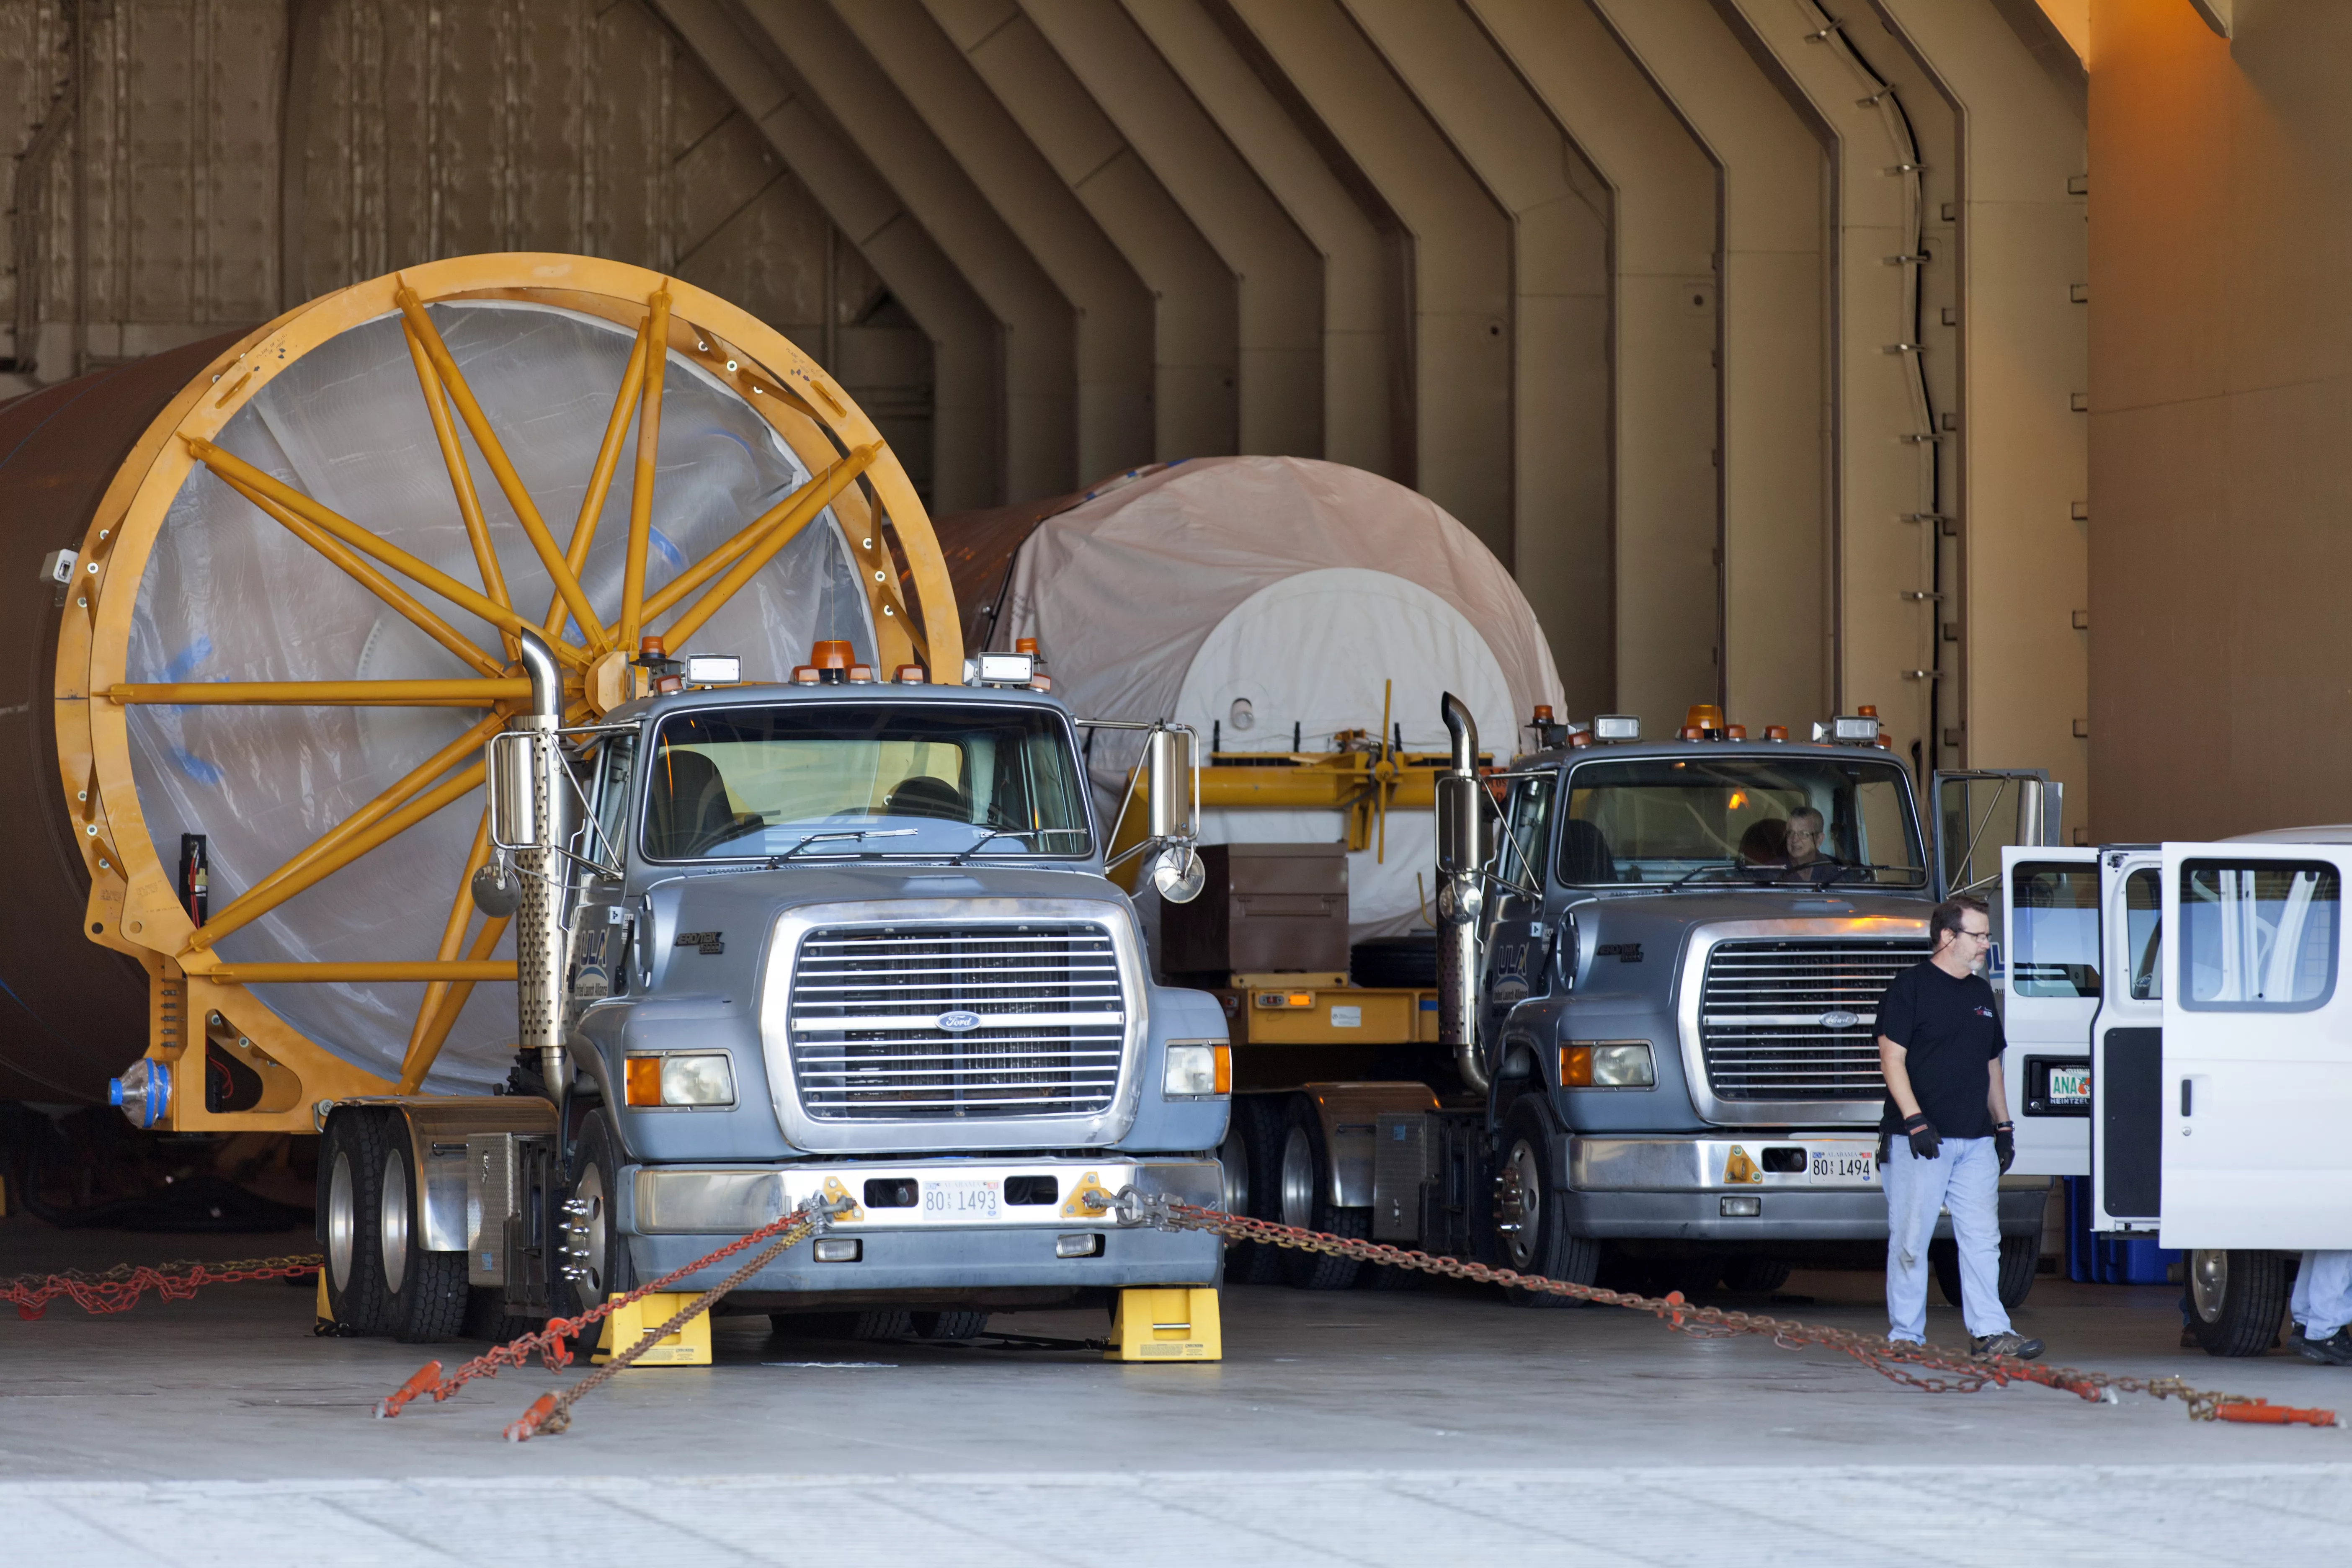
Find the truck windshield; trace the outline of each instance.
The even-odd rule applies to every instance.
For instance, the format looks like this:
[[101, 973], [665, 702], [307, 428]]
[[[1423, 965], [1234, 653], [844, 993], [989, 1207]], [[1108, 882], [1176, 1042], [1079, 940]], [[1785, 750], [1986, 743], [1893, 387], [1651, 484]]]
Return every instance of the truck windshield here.
[[1557, 879], [1575, 886], [1665, 882], [1924, 887], [1927, 876], [1905, 774], [1895, 763], [1805, 756], [1733, 756], [1588, 762], [1574, 768], [1557, 848]]
[[1085, 856], [1092, 846], [1067, 727], [1057, 714], [1035, 709], [881, 706], [866, 709], [831, 705], [689, 711], [663, 720], [652, 754], [641, 843], [646, 858], [667, 861], [759, 858], [786, 854], [807, 843], [804, 858], [832, 854]]

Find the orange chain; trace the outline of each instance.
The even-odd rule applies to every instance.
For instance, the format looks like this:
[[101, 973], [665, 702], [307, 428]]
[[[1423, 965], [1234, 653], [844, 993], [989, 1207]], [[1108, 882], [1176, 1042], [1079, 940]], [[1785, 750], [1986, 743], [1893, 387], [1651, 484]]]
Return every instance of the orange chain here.
[[189, 1300], [202, 1286], [253, 1280], [297, 1278], [318, 1270], [323, 1260], [317, 1255], [284, 1257], [215, 1264], [193, 1259], [154, 1265], [121, 1264], [98, 1275], [77, 1269], [45, 1275], [25, 1274], [0, 1279], [0, 1300], [15, 1303], [21, 1320], [31, 1321], [43, 1317], [50, 1301], [67, 1296], [90, 1314], [128, 1311], [151, 1289], [168, 1300]]
[[[1812, 1345], [1838, 1350], [1896, 1382], [1929, 1393], [1973, 1392], [2019, 1380], [2072, 1393], [2090, 1402], [2112, 1401], [2119, 1392], [2184, 1401], [2191, 1419], [2324, 1426], [2339, 1425], [2334, 1411], [2272, 1405], [2265, 1400], [2192, 1388], [2183, 1378], [2135, 1378], [2000, 1357], [1970, 1358], [1932, 1347], [1756, 1314], [1692, 1305], [1677, 1291], [1657, 1299], [1567, 1282], [1375, 1242], [1352, 1239], [1137, 1194], [1130, 1187], [1114, 1201], [1120, 1222], [1171, 1230], [1205, 1230], [1234, 1239], [1307, 1251], [1651, 1313], [1677, 1331], [1700, 1337], [1764, 1335], [1784, 1349]], [[1107, 1209], [1114, 1205], [1089, 1194], [1089, 1206]]]
[[399, 1388], [378, 1404], [375, 1413], [379, 1418], [395, 1417], [405, 1405], [428, 1393], [438, 1403], [475, 1378], [493, 1375], [507, 1366], [521, 1367], [536, 1351], [550, 1371], [561, 1371], [573, 1361], [574, 1353], [565, 1340], [577, 1336], [614, 1311], [751, 1247], [805, 1224], [814, 1225], [831, 1215], [823, 1199], [786, 1213], [772, 1222], [716, 1250], [618, 1297], [591, 1307], [574, 1318], [551, 1318], [542, 1329], [520, 1336], [467, 1363], [445, 1378], [440, 1361], [429, 1362]]

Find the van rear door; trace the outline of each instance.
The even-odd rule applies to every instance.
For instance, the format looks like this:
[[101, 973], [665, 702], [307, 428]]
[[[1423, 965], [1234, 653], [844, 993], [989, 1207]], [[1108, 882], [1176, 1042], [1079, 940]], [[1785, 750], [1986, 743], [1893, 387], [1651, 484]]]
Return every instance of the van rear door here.
[[2100, 866], [2104, 970], [2102, 993], [2092, 1033], [2091, 1168], [2093, 1179], [2093, 1230], [2103, 1232], [2154, 1231], [2160, 1216], [2162, 1061], [2164, 973], [2162, 962], [2162, 854], [2157, 846], [2102, 849]]
[[2016, 1156], [2011, 1173], [2024, 1175], [2088, 1174], [2091, 1099], [2091, 1037], [2103, 989], [2099, 852], [2091, 848], [2006, 846], [2000, 856], [2007, 898], [2001, 936], [2003, 1010], [2007, 1049], [2004, 1069], [2008, 1100], [2015, 1128]]
[[2161, 1241], [2168, 1248], [2352, 1248], [2352, 1139], [2346, 1136], [2344, 1108], [2352, 1104], [2352, 982], [2343, 973], [2344, 899], [2352, 845], [2234, 842], [2166, 844], [2162, 849], [2165, 947], [2161, 1099]]

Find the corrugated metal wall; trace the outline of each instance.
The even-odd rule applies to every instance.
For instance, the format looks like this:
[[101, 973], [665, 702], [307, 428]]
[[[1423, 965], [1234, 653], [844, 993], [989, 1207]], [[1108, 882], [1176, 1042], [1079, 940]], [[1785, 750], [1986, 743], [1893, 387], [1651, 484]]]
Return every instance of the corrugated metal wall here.
[[0, 321], [31, 326], [11, 348], [19, 387], [266, 320], [289, 305], [347, 283], [439, 256], [538, 248], [614, 257], [667, 271], [747, 306], [845, 374], [854, 394], [872, 404], [921, 486], [930, 455], [929, 343], [758, 132], [646, 5], [626, 0], [0, 0], [0, 135], [14, 134], [18, 256], [0, 293]]
[[0, 135], [16, 139], [17, 275], [39, 280], [17, 351], [43, 380], [251, 321], [332, 286], [432, 257], [511, 247], [590, 251], [670, 270], [747, 305], [805, 344], [874, 412], [940, 510], [1037, 500], [1139, 463], [1237, 450], [1329, 458], [1380, 468], [1444, 504], [1514, 570], [1547, 626], [1571, 711], [1626, 710], [1671, 733], [1688, 702], [1717, 700], [1751, 728], [1874, 703], [1915, 765], [2044, 766], [2068, 784], [2071, 824], [2084, 821], [2087, 695], [2084, 65], [2036, 0], [0, 0]]

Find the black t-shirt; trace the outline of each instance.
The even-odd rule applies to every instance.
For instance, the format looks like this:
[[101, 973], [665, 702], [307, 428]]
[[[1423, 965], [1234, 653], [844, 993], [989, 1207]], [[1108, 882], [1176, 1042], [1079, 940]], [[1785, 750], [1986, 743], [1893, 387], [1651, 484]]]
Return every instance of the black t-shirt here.
[[[1992, 1137], [1994, 1129], [1988, 1103], [1989, 1078], [1986, 1063], [2000, 1056], [2006, 1043], [1989, 982], [1973, 973], [1957, 980], [1927, 960], [1897, 975], [1880, 999], [1875, 1031], [1906, 1049], [1906, 1070], [1921, 1110], [1944, 1138]], [[1890, 1091], [1885, 1102], [1881, 1127], [1898, 1131], [1904, 1119]]]

